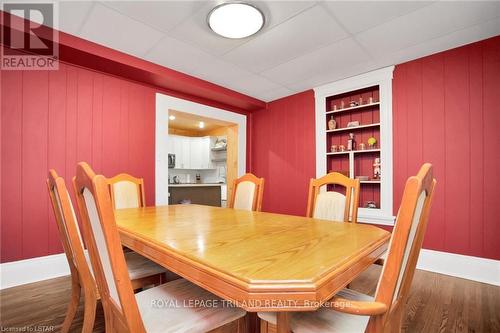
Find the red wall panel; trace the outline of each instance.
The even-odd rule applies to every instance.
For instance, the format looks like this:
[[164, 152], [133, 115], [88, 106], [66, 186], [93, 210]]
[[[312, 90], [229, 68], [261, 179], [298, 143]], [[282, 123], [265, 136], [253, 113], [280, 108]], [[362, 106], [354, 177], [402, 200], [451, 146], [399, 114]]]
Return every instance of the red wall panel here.
[[252, 147], [251, 152], [252, 160], [251, 171], [260, 177], [264, 177], [266, 182], [264, 191], [263, 210], [273, 212], [300, 215], [305, 215], [307, 200], [307, 191], [309, 183], [309, 179], [315, 177], [315, 135], [314, 96], [312, 90], [272, 102], [266, 110], [262, 110], [252, 113]]
[[1, 261], [5, 262], [58, 253], [62, 250], [48, 196], [45, 181], [49, 168], [55, 168], [66, 181], [73, 199], [71, 181], [78, 161], [88, 161], [96, 172], [111, 176], [119, 172], [127, 172], [145, 178], [148, 204], [154, 202], [154, 167], [155, 89], [145, 86], [61, 63], [59, 71], [2, 71], [2, 168]]
[[[500, 141], [500, 105], [499, 101], [500, 83], [500, 36], [395, 66], [393, 83], [394, 175], [394, 201], [395, 213], [399, 207], [406, 179], [417, 172], [422, 162], [432, 162], [438, 185], [424, 245], [428, 249], [494, 259], [500, 259], [500, 244], [497, 239], [500, 232], [500, 206], [497, 201], [500, 196], [500, 155], [497, 148]], [[311, 91], [270, 102], [268, 109], [255, 112], [252, 117], [252, 148], [251, 171], [266, 179], [263, 207], [265, 211], [304, 215], [307, 198], [307, 186], [309, 179], [315, 175], [314, 97]]]

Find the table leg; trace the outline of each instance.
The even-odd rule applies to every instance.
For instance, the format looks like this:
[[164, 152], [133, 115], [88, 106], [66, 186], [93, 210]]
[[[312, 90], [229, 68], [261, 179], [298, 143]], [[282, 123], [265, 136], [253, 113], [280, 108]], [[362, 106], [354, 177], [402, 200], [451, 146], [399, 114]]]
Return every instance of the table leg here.
[[277, 333], [291, 333], [290, 324], [290, 312], [277, 312]]

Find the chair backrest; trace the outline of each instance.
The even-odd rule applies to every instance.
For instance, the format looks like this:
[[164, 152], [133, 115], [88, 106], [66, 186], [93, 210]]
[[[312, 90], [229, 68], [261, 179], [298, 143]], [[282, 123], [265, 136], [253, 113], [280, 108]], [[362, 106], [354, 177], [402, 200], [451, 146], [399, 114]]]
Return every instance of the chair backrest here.
[[[306, 217], [311, 217], [335, 221], [353, 222], [357, 222], [357, 218], [359, 202], [360, 181], [357, 179], [352, 179], [340, 173], [332, 172], [320, 178], [310, 180]], [[321, 192], [321, 186], [334, 185], [343, 187], [345, 190], [345, 195], [335, 191]]]
[[104, 310], [106, 322], [106, 330], [113, 331], [145, 332], [145, 330], [134, 295], [133, 290], [121, 244], [119, 234], [117, 229], [107, 180], [104, 176], [95, 174], [87, 163], [81, 162], [77, 165], [76, 175], [74, 181], [79, 208], [81, 213], [82, 225], [85, 231], [89, 253], [94, 273]]
[[49, 172], [47, 181], [48, 191], [51, 201], [60, 237], [68, 262], [72, 276], [80, 281], [81, 284], [88, 288], [95, 289], [95, 281], [84, 254], [84, 246], [76, 216], [64, 179], [57, 174], [52, 168]]
[[387, 258], [384, 265], [375, 296], [375, 300], [387, 305], [388, 311], [382, 316], [372, 317], [369, 323], [375, 325], [377, 320], [383, 322], [378, 325], [386, 325], [392, 321], [396, 321], [395, 325], [399, 327], [403, 308], [406, 302], [424, 237], [435, 187], [436, 181], [433, 177], [431, 164], [426, 163], [422, 166], [417, 175], [409, 178], [406, 183], [401, 204], [389, 246]]
[[145, 206], [145, 201], [144, 182], [142, 178], [136, 178], [128, 174], [122, 173], [108, 179], [109, 189], [113, 206], [115, 209], [130, 208], [137, 208]]
[[228, 207], [230, 208], [247, 210], [254, 211], [261, 211], [262, 201], [264, 186], [264, 178], [259, 178], [249, 172], [234, 181], [234, 185], [232, 191], [232, 193]]

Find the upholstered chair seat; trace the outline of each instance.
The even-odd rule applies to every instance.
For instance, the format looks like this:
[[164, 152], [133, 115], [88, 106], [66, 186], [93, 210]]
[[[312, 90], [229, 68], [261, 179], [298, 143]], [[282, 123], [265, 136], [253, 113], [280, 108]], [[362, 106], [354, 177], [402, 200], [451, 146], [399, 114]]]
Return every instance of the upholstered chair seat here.
[[[323, 333], [364, 332], [367, 326], [370, 316], [361, 316], [338, 312], [331, 308], [323, 307], [316, 311], [304, 312], [295, 312], [291, 313], [290, 323], [293, 333]], [[360, 293], [350, 289], [344, 289], [335, 295], [349, 300], [356, 301], [373, 301], [373, 297]], [[259, 318], [275, 325], [277, 324], [277, 317], [275, 312], [258, 312]]]
[[[246, 314], [245, 310], [235, 307], [221, 307], [224, 305], [221, 299], [214, 295], [184, 279], [179, 279], [135, 294], [135, 296], [141, 317], [147, 332], [149, 333], [190, 332], [207, 332], [229, 323], [237, 320]], [[204, 303], [204, 306], [193, 306], [195, 300], [199, 304]]]
[[[167, 270], [161, 266], [135, 252], [124, 252], [125, 258], [128, 269], [130, 279], [133, 280], [141, 279], [146, 277], [168, 272]], [[93, 276], [93, 271], [90, 259], [86, 252], [85, 258]]]

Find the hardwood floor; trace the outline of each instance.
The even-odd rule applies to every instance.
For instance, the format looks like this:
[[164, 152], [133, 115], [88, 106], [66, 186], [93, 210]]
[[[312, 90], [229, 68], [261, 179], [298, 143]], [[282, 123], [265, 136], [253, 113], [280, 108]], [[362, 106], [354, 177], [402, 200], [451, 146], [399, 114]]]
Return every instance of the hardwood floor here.
[[[405, 318], [402, 331], [407, 332], [500, 332], [500, 287], [475, 282], [424, 271], [417, 270], [415, 276], [406, 310]], [[26, 331], [55, 332], [59, 331], [65, 315], [67, 303], [70, 295], [70, 277], [63, 277], [0, 291], [0, 331], [5, 331], [9, 328], [17, 328]], [[379, 266], [372, 266], [351, 284], [351, 288], [369, 294], [373, 295], [380, 270]], [[104, 321], [102, 309], [99, 302], [94, 332], [104, 332]], [[72, 332], [80, 332], [83, 318], [83, 311], [82, 302], [72, 326]]]

